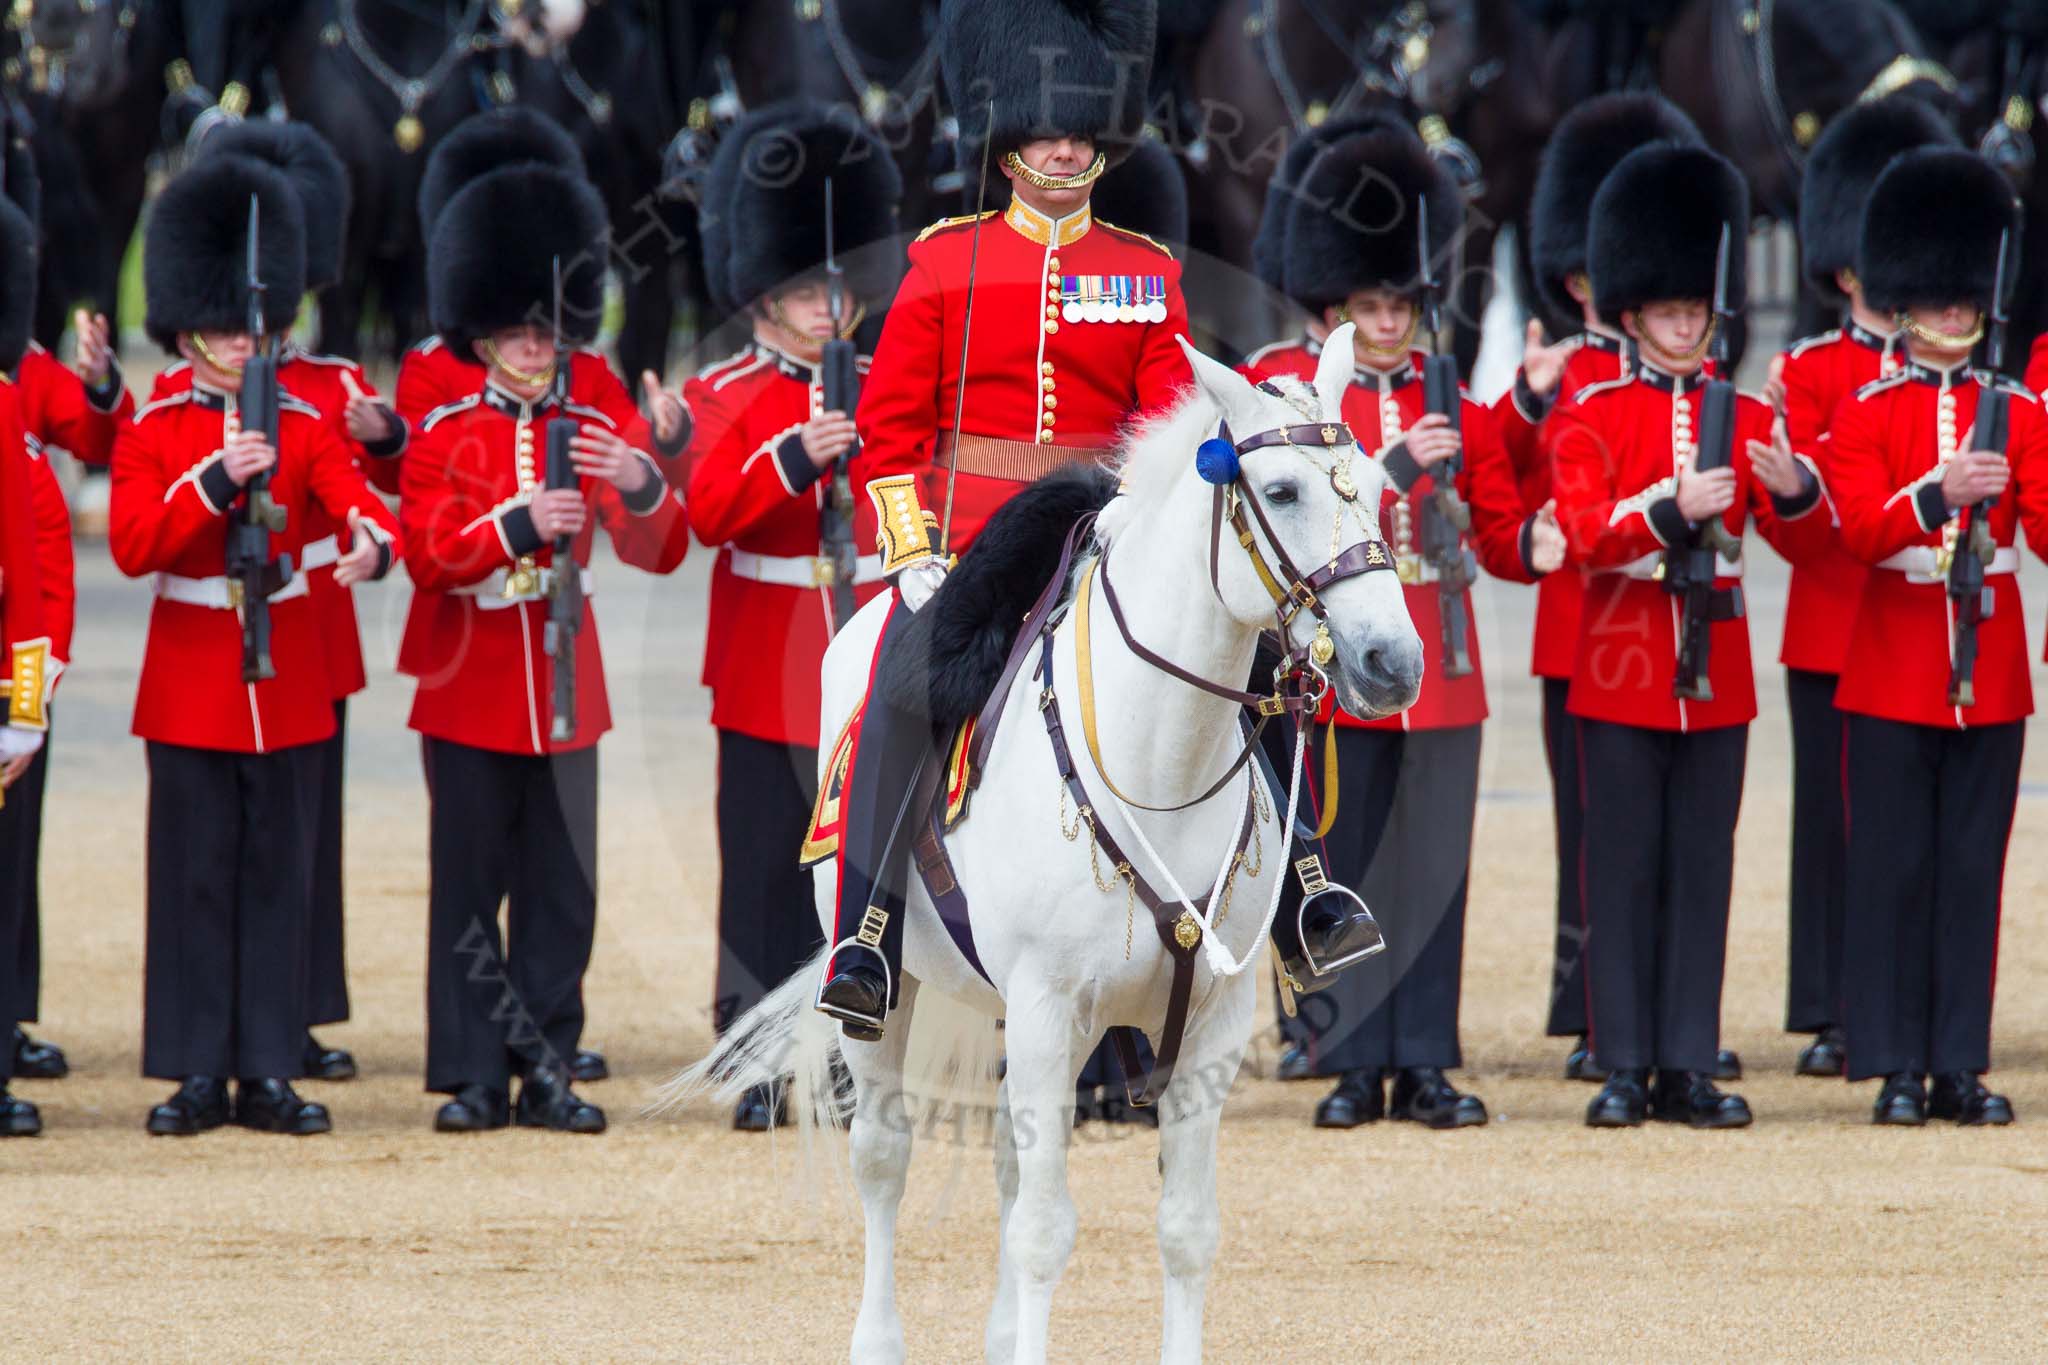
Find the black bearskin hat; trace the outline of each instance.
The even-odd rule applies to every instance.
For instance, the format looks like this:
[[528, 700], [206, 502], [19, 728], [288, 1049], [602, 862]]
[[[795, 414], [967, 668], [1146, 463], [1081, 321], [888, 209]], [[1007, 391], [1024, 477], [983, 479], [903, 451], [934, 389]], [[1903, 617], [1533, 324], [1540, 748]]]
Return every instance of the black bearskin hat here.
[[38, 259], [35, 229], [24, 212], [13, 203], [0, 199], [0, 371], [13, 372], [27, 350], [30, 340], [36, 293]]
[[1725, 224], [1732, 238], [1727, 296], [1730, 308], [1741, 309], [1746, 295], [1746, 247], [1749, 224], [1748, 186], [1730, 162], [1703, 146], [1658, 141], [1628, 153], [1602, 183], [1592, 203], [1587, 256], [1596, 305], [1604, 322], [1619, 327], [1621, 314], [1655, 301], [1713, 297], [1719, 240]]
[[1799, 203], [1798, 230], [1805, 278], [1824, 297], [1838, 304], [1847, 302], [1836, 283], [1836, 272], [1855, 268], [1865, 200], [1883, 169], [1898, 155], [1921, 145], [1960, 145], [1946, 121], [1932, 107], [1910, 96], [1902, 95], [1850, 106], [1831, 120], [1812, 147], [1805, 166]]
[[1419, 289], [1423, 268], [1419, 207], [1426, 204], [1430, 239], [1427, 249], [1439, 275], [1448, 276], [1450, 251], [1463, 222], [1463, 202], [1454, 180], [1429, 153], [1419, 136], [1399, 120], [1383, 115], [1350, 120], [1318, 130], [1315, 149], [1290, 183], [1269, 186], [1267, 215], [1283, 214], [1285, 236], [1278, 260], [1284, 294], [1313, 311], [1342, 302], [1358, 289], [1382, 287], [1406, 293]]
[[143, 264], [147, 334], [167, 351], [175, 353], [178, 334], [196, 331], [241, 332], [248, 324], [247, 242], [252, 195], [258, 207], [259, 277], [265, 288], [263, 319], [267, 334], [282, 336], [296, 316], [306, 280], [303, 215], [298, 194], [279, 170], [242, 155], [199, 157], [166, 185], [157, 198], [145, 228]]
[[1189, 200], [1186, 182], [1179, 161], [1165, 143], [1156, 138], [1142, 138], [1125, 161], [1098, 181], [1089, 201], [1095, 218], [1170, 244], [1186, 244], [1189, 233]]
[[885, 303], [897, 280], [900, 251], [884, 249], [862, 251], [897, 232], [897, 211], [903, 192], [901, 176], [886, 147], [851, 108], [799, 97], [755, 110], [729, 130], [718, 146], [705, 181], [701, 227], [708, 282], [715, 303], [729, 314], [825, 266], [825, 185], [832, 184], [834, 254], [845, 270], [849, 295], [874, 304]]
[[1064, 134], [1090, 137], [1112, 166], [1128, 155], [1143, 130], [1155, 41], [1157, 0], [943, 0], [940, 16], [940, 53], [945, 85], [960, 123], [962, 155], [970, 168], [978, 161], [980, 144], [990, 135], [989, 102], [993, 100], [992, 154], [998, 157], [1034, 138]]
[[1664, 98], [1649, 92], [1617, 92], [1594, 97], [1564, 115], [1542, 152], [1529, 211], [1530, 253], [1539, 299], [1566, 331], [1577, 332], [1582, 320], [1581, 308], [1565, 287], [1568, 277], [1587, 270], [1587, 239], [1593, 199], [1603, 180], [1628, 153], [1650, 142], [1665, 141], [1697, 145], [1701, 136], [1686, 115]]
[[1915, 306], [1937, 306], [1968, 301], [1989, 312], [1993, 302], [2000, 237], [2009, 229], [2012, 234], [2010, 276], [2018, 278], [2022, 208], [2009, 181], [1985, 158], [1957, 147], [1937, 146], [1914, 149], [1895, 158], [1878, 178], [1865, 201], [1856, 268], [1869, 308], [1891, 315]]
[[555, 166], [581, 179], [586, 174], [582, 156], [571, 135], [546, 114], [524, 106], [512, 105], [473, 114], [456, 125], [435, 146], [426, 161], [416, 199], [422, 235], [431, 240], [438, 217], [455, 194], [474, 179], [501, 166], [530, 161]]
[[318, 290], [338, 282], [341, 276], [341, 254], [350, 201], [349, 175], [333, 149], [316, 129], [302, 122], [265, 119], [247, 119], [219, 127], [202, 141], [200, 155], [207, 157], [224, 154], [244, 155], [268, 164], [281, 172], [299, 195], [305, 227], [306, 275], [308, 288]]
[[596, 191], [578, 174], [527, 161], [482, 174], [456, 193], [436, 220], [428, 246], [429, 318], [444, 343], [460, 358], [472, 358], [471, 342], [500, 329], [530, 322], [549, 327], [553, 316], [553, 263], [560, 259], [563, 285], [562, 324], [564, 343], [584, 345], [596, 335], [602, 316], [609, 227], [605, 208]]
[[1286, 293], [1286, 242], [1296, 198], [1292, 188], [1300, 184], [1310, 164], [1334, 136], [1343, 136], [1370, 121], [1382, 121], [1392, 128], [1400, 125], [1392, 116], [1371, 115], [1321, 124], [1304, 131], [1290, 143], [1281, 164], [1269, 181], [1261, 218], [1251, 249], [1253, 274], [1276, 292]]

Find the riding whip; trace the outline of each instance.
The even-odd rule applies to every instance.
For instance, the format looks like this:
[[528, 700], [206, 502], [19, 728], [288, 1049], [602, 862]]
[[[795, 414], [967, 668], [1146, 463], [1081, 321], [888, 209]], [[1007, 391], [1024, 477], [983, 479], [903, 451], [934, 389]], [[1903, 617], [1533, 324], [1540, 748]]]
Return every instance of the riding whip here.
[[985, 200], [989, 155], [994, 128], [992, 99], [988, 102], [970, 250], [969, 273], [956, 384], [956, 400], [952, 426], [953, 439], [948, 454], [946, 493], [938, 552], [942, 560], [950, 553], [950, 530], [954, 504], [970, 337], [978, 259], [978, 251]]

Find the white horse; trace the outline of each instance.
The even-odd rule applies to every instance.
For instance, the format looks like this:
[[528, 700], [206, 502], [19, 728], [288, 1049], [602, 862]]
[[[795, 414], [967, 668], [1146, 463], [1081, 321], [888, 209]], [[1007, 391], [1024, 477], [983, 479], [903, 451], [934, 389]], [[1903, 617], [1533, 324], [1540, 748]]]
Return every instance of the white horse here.
[[[1002, 1230], [998, 1288], [984, 1338], [989, 1361], [1042, 1362], [1047, 1356], [1051, 1300], [1072, 1248], [1077, 1223], [1065, 1173], [1078, 1070], [1105, 1029], [1122, 1024], [1160, 1032], [1172, 966], [1143, 905], [1133, 907], [1069, 809], [1040, 714], [1036, 654], [1016, 679], [968, 815], [947, 837], [988, 981], [976, 973], [955, 946], [916, 876], [910, 878], [900, 998], [880, 1042], [845, 1041], [812, 1007], [822, 955], [730, 1029], [716, 1051], [670, 1086], [672, 1099], [720, 1086], [725, 1094], [781, 1074], [796, 1052], [800, 1102], [824, 1086], [820, 1051], [837, 1047], [854, 1081], [851, 1164], [866, 1215], [866, 1276], [850, 1354], [856, 1362], [901, 1361], [905, 1350], [894, 1285], [894, 1227], [906, 1180], [920, 1081], [944, 1064], [919, 1062], [919, 997], [938, 992], [974, 1008], [949, 1014], [936, 1052], [955, 1059], [994, 1044], [997, 1017], [1007, 1061], [994, 1119]], [[1082, 781], [1138, 872], [1164, 894], [1200, 903], [1243, 824], [1258, 769], [1250, 763], [1214, 798], [1176, 814], [1136, 813], [1110, 795], [1110, 776], [1134, 800], [1165, 807], [1195, 798], [1228, 769], [1243, 742], [1238, 705], [1166, 675], [1126, 647], [1103, 600], [1102, 548], [1132, 637], [1198, 676], [1240, 688], [1251, 671], [1259, 630], [1274, 624], [1274, 601], [1226, 525], [1211, 589], [1212, 486], [1196, 473], [1196, 448], [1225, 422], [1236, 440], [1306, 423], [1337, 423], [1353, 363], [1348, 325], [1329, 338], [1313, 388], [1289, 379], [1278, 397], [1185, 345], [1197, 386], [1175, 412], [1138, 430], [1121, 457], [1122, 493], [1103, 510], [1072, 578], [1092, 594], [1092, 670], [1102, 772], [1082, 741], [1072, 606], [1055, 633], [1054, 681]], [[1204, 937], [1180, 1062], [1159, 1105], [1162, 1187], [1157, 1226], [1166, 1282], [1161, 1360], [1199, 1360], [1205, 1285], [1219, 1235], [1215, 1167], [1220, 1110], [1254, 1030], [1256, 972], [1281, 877], [1289, 872], [1281, 793], [1265, 793], [1226, 905]], [[1275, 444], [1244, 454], [1238, 494], [1258, 501], [1278, 546], [1258, 542], [1269, 566], [1288, 559], [1307, 573], [1357, 542], [1377, 539], [1383, 476], [1347, 437], [1336, 449]], [[1326, 666], [1341, 704], [1358, 716], [1388, 714], [1414, 701], [1422, 655], [1395, 573], [1372, 572], [1331, 584], [1322, 598], [1335, 655]], [[834, 735], [863, 699], [886, 601], [856, 614], [824, 658], [822, 735]], [[818, 912], [830, 938], [836, 869], [817, 869]], [[1290, 645], [1306, 649], [1318, 623], [1305, 611], [1290, 626]]]

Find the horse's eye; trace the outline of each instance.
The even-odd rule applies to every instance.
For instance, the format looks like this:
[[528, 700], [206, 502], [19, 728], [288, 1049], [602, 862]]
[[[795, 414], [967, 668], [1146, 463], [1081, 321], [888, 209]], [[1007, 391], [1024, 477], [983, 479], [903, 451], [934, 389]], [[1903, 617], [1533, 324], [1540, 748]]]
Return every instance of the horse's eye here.
[[1280, 482], [1266, 486], [1263, 491], [1264, 498], [1270, 505], [1289, 505], [1295, 503], [1298, 497], [1298, 486], [1291, 482]]

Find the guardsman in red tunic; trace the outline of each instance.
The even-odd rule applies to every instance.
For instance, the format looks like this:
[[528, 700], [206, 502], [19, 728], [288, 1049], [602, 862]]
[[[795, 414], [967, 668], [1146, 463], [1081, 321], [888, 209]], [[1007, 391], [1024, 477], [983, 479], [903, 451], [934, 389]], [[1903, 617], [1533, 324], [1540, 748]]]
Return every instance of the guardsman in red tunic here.
[[[1559, 122], [1539, 162], [1530, 214], [1530, 249], [1539, 302], [1564, 340], [1546, 347], [1530, 336], [1522, 369], [1494, 409], [1529, 512], [1539, 509], [1552, 498], [1551, 409], [1589, 386], [1618, 378], [1622, 371], [1624, 341], [1593, 305], [1585, 248], [1591, 204], [1600, 183], [1624, 155], [1651, 140], [1700, 141], [1685, 114], [1653, 92], [1615, 92], [1579, 104]], [[1530, 671], [1541, 684], [1545, 754], [1551, 778], [1557, 862], [1556, 928], [1546, 1034], [1576, 1039], [1563, 1067], [1567, 1080], [1604, 1081], [1588, 1045], [1584, 975], [1585, 949], [1579, 888], [1581, 831], [1577, 749], [1567, 703], [1586, 579], [1577, 565], [1539, 579]]]
[[247, 157], [206, 157], [174, 179], [157, 200], [145, 240], [144, 268], [150, 335], [192, 365], [190, 386], [142, 409], [116, 445], [109, 540], [116, 563], [131, 576], [153, 575], [155, 597], [133, 728], [148, 744], [150, 787], [144, 1073], [181, 1081], [178, 1091], [148, 1117], [151, 1133], [190, 1134], [227, 1119], [226, 1077], [238, 1078], [233, 1120], [268, 1132], [327, 1132], [326, 1108], [299, 1099], [289, 1082], [303, 1073], [309, 877], [305, 774], [335, 726], [318, 620], [303, 575], [293, 570], [268, 597], [274, 678], [244, 682], [242, 580], [225, 577], [228, 518], [241, 514], [244, 484], [265, 470], [286, 527], [272, 536], [273, 554], [299, 562], [315, 503], [353, 536], [334, 573], [343, 585], [387, 572], [396, 551], [396, 525], [317, 409], [282, 391], [278, 446], [241, 425], [242, 366], [252, 351], [244, 261], [252, 197], [259, 203], [266, 328], [287, 329], [304, 287], [303, 231], [298, 197], [282, 174]]
[[[479, 388], [424, 418], [402, 465], [402, 515], [414, 595], [402, 664], [419, 682], [410, 723], [421, 735], [431, 805], [427, 1089], [451, 1096], [435, 1117], [440, 1131], [495, 1129], [511, 1121], [510, 1078], [519, 1074], [518, 1122], [567, 1132], [602, 1132], [605, 1115], [573, 1092], [571, 1068], [584, 1022], [582, 980], [593, 944], [596, 908], [597, 742], [611, 722], [587, 565], [600, 523], [624, 562], [659, 574], [674, 571], [688, 547], [683, 501], [658, 470], [643, 420], [620, 425], [596, 409], [554, 399], [555, 339], [533, 320], [550, 316], [554, 263], [561, 263], [563, 330], [584, 341], [601, 316], [606, 225], [602, 201], [582, 179], [537, 163], [515, 163], [474, 179], [447, 203], [429, 246], [430, 312], [446, 346], [479, 357]], [[574, 714], [559, 715], [550, 610], [572, 573], [585, 596], [574, 640]], [[545, 487], [547, 430], [551, 420], [572, 420], [575, 486]], [[501, 938], [497, 916], [509, 898], [509, 933]]]
[[[895, 578], [902, 614], [885, 629], [885, 639], [928, 599], [943, 575], [942, 553], [963, 551], [996, 508], [1034, 479], [1065, 465], [1097, 459], [1131, 417], [1168, 407], [1189, 377], [1175, 338], [1187, 329], [1177, 262], [1158, 242], [1094, 218], [1088, 200], [1096, 179], [1138, 136], [1150, 51], [1113, 51], [1118, 34], [1151, 27], [1150, 5], [1131, 0], [1105, 0], [1086, 18], [1058, 0], [963, 0], [942, 12], [941, 51], [949, 89], [990, 92], [993, 113], [962, 110], [964, 165], [979, 166], [983, 142], [1012, 196], [1007, 210], [939, 222], [909, 247], [907, 275], [890, 308], [856, 415], [861, 444], [852, 479], [874, 504], [884, 532], [883, 572]], [[817, 1003], [858, 1038], [877, 1038], [896, 994], [906, 858], [882, 866], [897, 811], [931, 737], [920, 719], [876, 703], [866, 710], [844, 806], [849, 824], [838, 861], [837, 946]], [[946, 505], [948, 464], [957, 466], [949, 544], [924, 534]], [[959, 370], [971, 278], [974, 308], [964, 379]]]
[[[704, 671], [718, 737], [719, 961], [713, 1016], [720, 1032], [808, 961], [820, 944], [811, 870], [798, 864], [815, 796], [822, 657], [842, 617], [880, 585], [879, 558], [860, 552], [847, 467], [856, 446], [851, 392], [828, 407], [823, 346], [858, 326], [867, 300], [886, 299], [898, 260], [892, 243], [901, 178], [880, 142], [818, 103], [794, 101], [757, 110], [723, 137], [704, 190], [705, 236], [721, 308], [751, 313], [754, 342], [690, 379], [683, 396], [694, 418], [688, 497], [691, 524], [702, 543], [720, 547], [712, 573]], [[777, 1117], [769, 1086], [744, 1095], [733, 1118], [739, 1130], [765, 1131]], [[848, 272], [836, 285], [826, 277], [825, 183], [833, 185], [832, 245]], [[758, 175], [762, 156], [795, 157], [805, 171], [794, 177]], [[836, 329], [831, 290], [841, 291]]]
[[[1848, 838], [1843, 801], [1843, 716], [1835, 707], [1835, 693], [1867, 570], [1839, 542], [1791, 569], [1782, 647], [1793, 744], [1793, 775], [1786, 1029], [1817, 1036], [1800, 1054], [1795, 1069], [1803, 1076], [1840, 1076], [1845, 1061], [1841, 1018], [1841, 942]], [[1811, 286], [1846, 310], [1843, 326], [1794, 342], [1773, 366], [1778, 400], [1793, 448], [1827, 472], [1831, 423], [1842, 400], [1867, 383], [1892, 373], [1901, 362], [1894, 320], [1868, 306], [1854, 268], [1863, 207], [1872, 185], [1891, 158], [1920, 144], [1956, 142], [1944, 119], [1909, 95], [1853, 105], [1832, 120], [1811, 149], [1803, 176], [1799, 220], [1802, 268]]]
[[[1756, 714], [1747, 625], [1739, 616], [1739, 563], [1721, 563], [1711, 585], [1707, 689], [1694, 689], [1679, 667], [1689, 600], [1666, 589], [1672, 550], [1685, 551], [1710, 519], [1735, 536], [1752, 514], [1768, 540], [1792, 556], [1825, 544], [1832, 530], [1818, 476], [1795, 458], [1762, 402], [1737, 397], [1727, 465], [1696, 470], [1717, 247], [1724, 230], [1740, 244], [1748, 221], [1747, 191], [1735, 169], [1700, 147], [1659, 141], [1626, 155], [1595, 194], [1588, 248], [1593, 293], [1602, 314], [1628, 336], [1637, 354], [1624, 377], [1583, 391], [1554, 414], [1555, 497], [1573, 558], [1590, 574], [1567, 708], [1576, 719], [1584, 807], [1582, 880], [1591, 1038], [1596, 1062], [1610, 1073], [1586, 1115], [1593, 1126], [1634, 1126], [1647, 1115], [1700, 1127], [1738, 1127], [1752, 1121], [1745, 1101], [1714, 1086], [1727, 920], [1748, 721]], [[1741, 300], [1740, 247], [1732, 252], [1728, 299]]]
[[[1477, 791], [1480, 729], [1488, 710], [1468, 589], [1474, 558], [1491, 572], [1524, 583], [1563, 563], [1563, 537], [1548, 510], [1527, 516], [1490, 410], [1461, 395], [1455, 418], [1425, 410], [1424, 354], [1413, 349], [1422, 317], [1423, 260], [1416, 205], [1426, 202], [1432, 239], [1426, 246], [1438, 268], [1450, 255], [1464, 209], [1456, 187], [1411, 129], [1396, 120], [1375, 116], [1326, 125], [1316, 133], [1317, 151], [1269, 192], [1262, 236], [1280, 243], [1255, 254], [1277, 277], [1269, 282], [1314, 313], [1311, 339], [1256, 352], [1244, 368], [1255, 380], [1286, 373], [1313, 381], [1323, 336], [1347, 320], [1355, 324], [1356, 376], [1345, 397], [1344, 418], [1360, 443], [1387, 469], [1389, 492], [1383, 513], [1423, 649], [1427, 683], [1416, 706], [1378, 722], [1335, 715], [1341, 798], [1327, 839], [1328, 877], [1357, 888], [1385, 925], [1387, 951], [1350, 967], [1303, 1012], [1312, 1068], [1340, 1082], [1315, 1110], [1317, 1126], [1350, 1128], [1386, 1115], [1391, 1075], [1393, 1115], [1442, 1129], [1486, 1122], [1485, 1104], [1451, 1086], [1443, 1071], [1462, 1065], [1458, 1023], [1467, 870]], [[1444, 459], [1461, 457], [1454, 489], [1469, 513], [1470, 537], [1450, 525], [1447, 551], [1425, 556], [1425, 520], [1440, 514], [1435, 484]], [[1446, 646], [1446, 612], [1463, 615], [1461, 638]], [[1443, 573], [1460, 579], [1447, 601]]]
[[[1846, 548], [1870, 567], [1844, 660], [1835, 704], [1848, 715], [1846, 774], [1849, 842], [1842, 984], [1849, 1079], [1885, 1078], [1873, 1115], [1877, 1123], [1916, 1125], [1933, 1116], [1970, 1124], [2012, 1122], [2013, 1106], [1986, 1086], [2005, 855], [2017, 800], [2024, 727], [2033, 706], [2014, 531], [2021, 525], [2037, 555], [2048, 542], [2048, 423], [2032, 393], [1968, 364], [1992, 305], [2001, 234], [2020, 239], [2021, 207], [2000, 171], [1974, 153], [1938, 145], [1904, 153], [1883, 172], [1868, 196], [1856, 269], [1868, 307], [1900, 320], [1906, 364], [1846, 398], [1834, 418], [1828, 472]], [[1965, 554], [1982, 567], [1981, 590], [1952, 596], [1948, 571]], [[2008, 411], [2002, 451], [1984, 428], [1985, 404], [1994, 387]], [[1979, 594], [1991, 604], [1973, 633], [1958, 619]], [[1968, 692], [1958, 687], [1968, 632], [1976, 638]]]
[[[0, 716], [0, 899], [0, 1019], [15, 1029], [14, 1043], [0, 1047], [0, 1137], [34, 1135], [42, 1129], [36, 1105], [7, 1093], [11, 1078], [50, 1074], [21, 1066], [23, 1036], [17, 1021], [34, 1017], [37, 989], [34, 958], [13, 952], [16, 942], [33, 943], [34, 906], [32, 853], [40, 822], [40, 791], [52, 690], [68, 659], [74, 600], [68, 519], [62, 495], [38, 444], [22, 431], [15, 387], [0, 383], [0, 656], [7, 660], [4, 716]], [[19, 360], [27, 347], [34, 300], [35, 232], [27, 217], [12, 204], [0, 200], [0, 367]], [[30, 1048], [53, 1051], [48, 1044], [30, 1043]]]

